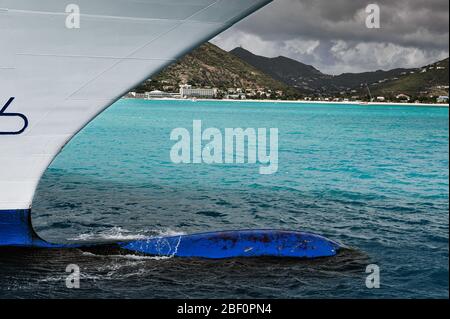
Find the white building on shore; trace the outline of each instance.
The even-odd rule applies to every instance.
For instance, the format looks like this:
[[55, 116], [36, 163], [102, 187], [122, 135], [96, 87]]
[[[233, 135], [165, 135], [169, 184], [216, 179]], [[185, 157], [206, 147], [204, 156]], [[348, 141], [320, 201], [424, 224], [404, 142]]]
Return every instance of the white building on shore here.
[[213, 98], [217, 97], [218, 93], [218, 89], [216, 88], [211, 89], [207, 88], [192, 88], [192, 86], [187, 84], [183, 85], [180, 85], [180, 94], [181, 98]]
[[448, 103], [449, 101], [449, 97], [447, 96], [439, 96], [436, 101], [438, 102], [436, 103]]
[[161, 98], [179, 98], [179, 95], [176, 93], [170, 93], [162, 91], [156, 90], [153, 91], [145, 93], [146, 99]]

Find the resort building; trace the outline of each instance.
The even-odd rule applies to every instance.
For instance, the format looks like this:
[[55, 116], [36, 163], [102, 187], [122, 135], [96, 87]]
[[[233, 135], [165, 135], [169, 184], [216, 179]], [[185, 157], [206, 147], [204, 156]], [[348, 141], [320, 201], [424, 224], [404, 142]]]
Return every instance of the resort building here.
[[193, 97], [200, 98], [214, 98], [216, 97], [218, 93], [218, 89], [214, 88], [213, 89], [205, 88], [193, 88], [191, 87], [193, 86], [185, 84], [187, 85], [180, 85], [180, 93], [181, 98], [189, 98]]
[[145, 93], [145, 97], [146, 99], [159, 98], [175, 98], [180, 96], [176, 93], [170, 93], [162, 91], [156, 90], [153, 91]]

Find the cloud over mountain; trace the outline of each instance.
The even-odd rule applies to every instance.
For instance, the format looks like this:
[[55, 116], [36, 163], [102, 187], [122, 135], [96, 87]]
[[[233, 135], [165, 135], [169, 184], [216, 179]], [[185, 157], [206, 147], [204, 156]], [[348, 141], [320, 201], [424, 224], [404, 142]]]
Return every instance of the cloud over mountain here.
[[241, 46], [258, 54], [269, 56], [287, 56], [315, 66], [327, 73], [358, 72], [379, 69], [390, 69], [398, 67], [415, 67], [445, 58], [449, 53], [449, 0], [382, 0], [376, 1], [381, 10], [381, 29], [368, 29], [365, 24], [366, 16], [365, 8], [371, 2], [360, 0], [275, 0], [274, 2], [216, 38], [213, 42], [226, 49], [230, 50], [237, 46]]

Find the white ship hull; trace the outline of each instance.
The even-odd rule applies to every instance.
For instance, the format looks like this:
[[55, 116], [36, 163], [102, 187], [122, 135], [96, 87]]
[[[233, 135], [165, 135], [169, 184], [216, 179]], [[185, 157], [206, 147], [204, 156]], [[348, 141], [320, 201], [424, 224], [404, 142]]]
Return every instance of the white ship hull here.
[[65, 12], [68, 1], [56, 0], [0, 0], [0, 210], [4, 215], [16, 210], [27, 210], [31, 208], [35, 190], [42, 175], [58, 153], [71, 138], [97, 115], [134, 87], [184, 54], [269, 2], [268, 0], [75, 0], [81, 12], [80, 28], [68, 28], [66, 24], [69, 15]]

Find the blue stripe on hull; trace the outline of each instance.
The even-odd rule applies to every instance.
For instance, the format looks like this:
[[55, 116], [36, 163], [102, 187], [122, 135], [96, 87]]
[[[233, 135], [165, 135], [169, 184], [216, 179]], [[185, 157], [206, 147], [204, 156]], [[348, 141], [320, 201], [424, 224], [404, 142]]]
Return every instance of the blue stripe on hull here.
[[32, 230], [29, 226], [28, 222], [30, 215], [30, 210], [9, 210], [5, 211], [0, 211], [0, 246], [29, 246], [33, 244], [33, 234]]
[[32, 247], [40, 247], [44, 248], [57, 247], [57, 245], [53, 245], [46, 242], [39, 238], [33, 229], [31, 223], [31, 210], [0, 210], [0, 246], [9, 246]]

